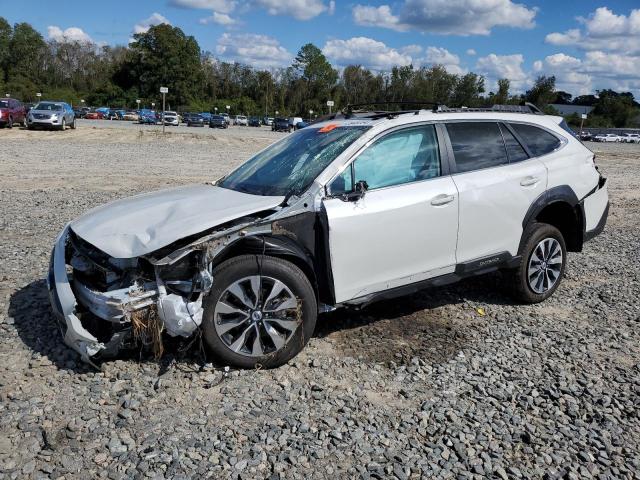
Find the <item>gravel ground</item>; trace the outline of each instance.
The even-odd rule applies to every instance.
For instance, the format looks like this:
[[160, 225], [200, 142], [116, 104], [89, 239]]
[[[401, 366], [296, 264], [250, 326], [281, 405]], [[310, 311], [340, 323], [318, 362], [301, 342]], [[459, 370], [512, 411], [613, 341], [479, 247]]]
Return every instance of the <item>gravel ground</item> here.
[[58, 132], [0, 131], [2, 142], [0, 180], [2, 260], [0, 270], [0, 478], [456, 478], [504, 478], [587, 479], [640, 478], [640, 370], [639, 323], [640, 145], [589, 144], [597, 151], [600, 168], [610, 180], [611, 211], [607, 229], [579, 254], [570, 254], [567, 275], [560, 289], [545, 304], [517, 306], [504, 294], [499, 274], [370, 306], [362, 311], [339, 311], [321, 317], [315, 337], [294, 362], [272, 371], [233, 371], [225, 378], [221, 370], [203, 361], [198, 348], [184, 352], [176, 345], [158, 363], [148, 359], [125, 358], [104, 364], [102, 373], [85, 366], [63, 343], [49, 308], [44, 278], [52, 241], [64, 224], [87, 209], [112, 199], [169, 185], [212, 180], [279, 136], [266, 129], [232, 128], [225, 131], [179, 128], [162, 138], [155, 127], [85, 121], [74, 131]]

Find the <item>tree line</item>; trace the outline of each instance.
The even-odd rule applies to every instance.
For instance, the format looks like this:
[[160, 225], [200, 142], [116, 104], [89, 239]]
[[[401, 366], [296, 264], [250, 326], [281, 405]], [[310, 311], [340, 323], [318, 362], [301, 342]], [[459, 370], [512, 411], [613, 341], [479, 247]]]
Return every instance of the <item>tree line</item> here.
[[301, 48], [290, 66], [276, 69], [256, 69], [244, 64], [221, 61], [212, 54], [202, 50], [193, 36], [188, 36], [179, 28], [164, 24], [151, 27], [147, 32], [135, 34], [128, 46], [99, 46], [89, 42], [45, 40], [29, 23], [18, 23], [13, 26], [0, 16], [0, 90], [24, 101], [35, 101], [37, 92], [42, 92], [44, 98], [63, 100], [78, 106], [83, 98], [87, 105], [134, 109], [138, 98], [143, 106], [160, 101], [159, 86], [169, 86], [168, 101], [172, 109], [183, 111], [225, 111], [228, 104], [233, 112], [251, 115], [275, 114], [309, 116], [327, 113], [326, 100], [334, 100], [337, 109], [353, 103], [420, 101], [452, 106], [482, 107], [497, 104], [518, 104], [528, 101], [548, 110], [551, 103], [570, 103], [595, 106], [594, 115], [588, 120], [595, 126], [631, 126], [640, 112], [632, 94], [605, 90], [573, 99], [569, 93], [556, 91], [554, 76], [540, 76], [525, 94], [510, 94], [510, 79], [499, 79], [497, 91], [487, 91], [485, 78], [475, 73], [451, 74], [441, 64], [417, 68], [411, 65], [394, 67], [388, 72], [374, 72], [360, 65], [350, 65], [339, 71], [333, 67], [318, 47], [308, 43]]

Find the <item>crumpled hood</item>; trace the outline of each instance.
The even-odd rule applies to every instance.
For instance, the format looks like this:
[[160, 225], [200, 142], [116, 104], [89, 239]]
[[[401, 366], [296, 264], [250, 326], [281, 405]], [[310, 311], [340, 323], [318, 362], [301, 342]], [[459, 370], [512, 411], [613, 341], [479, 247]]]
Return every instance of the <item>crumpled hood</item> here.
[[253, 195], [209, 185], [193, 185], [143, 194], [115, 201], [91, 210], [71, 223], [70, 228], [80, 237], [114, 258], [131, 258], [147, 254], [172, 243], [177, 240], [203, 231], [232, 220], [261, 211], [276, 207], [284, 201], [284, 197], [264, 196]]

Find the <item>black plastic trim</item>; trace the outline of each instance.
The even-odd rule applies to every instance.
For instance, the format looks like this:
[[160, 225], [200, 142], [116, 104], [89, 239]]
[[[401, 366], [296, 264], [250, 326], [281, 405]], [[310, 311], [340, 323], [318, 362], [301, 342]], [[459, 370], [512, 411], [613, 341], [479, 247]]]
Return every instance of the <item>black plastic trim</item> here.
[[523, 230], [528, 226], [545, 207], [557, 202], [566, 202], [572, 207], [574, 207], [580, 203], [574, 191], [567, 185], [560, 185], [545, 191], [533, 201], [524, 217], [522, 224]]

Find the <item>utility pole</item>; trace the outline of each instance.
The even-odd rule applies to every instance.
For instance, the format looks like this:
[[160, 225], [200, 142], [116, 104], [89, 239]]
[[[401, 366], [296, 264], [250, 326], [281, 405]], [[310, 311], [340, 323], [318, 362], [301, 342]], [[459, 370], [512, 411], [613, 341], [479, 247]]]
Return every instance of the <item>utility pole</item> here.
[[165, 134], [165, 122], [164, 118], [165, 112], [165, 96], [167, 92], [168, 94], [168, 87], [160, 87], [160, 93], [162, 93], [162, 113], [161, 117], [162, 121], [162, 128], [163, 134]]

